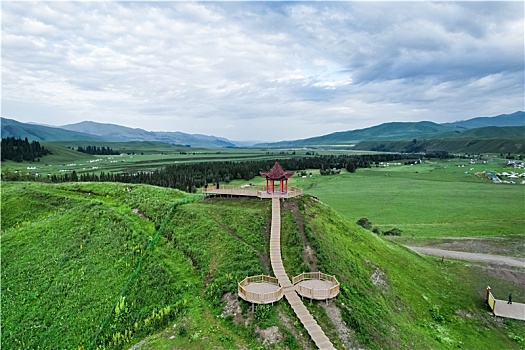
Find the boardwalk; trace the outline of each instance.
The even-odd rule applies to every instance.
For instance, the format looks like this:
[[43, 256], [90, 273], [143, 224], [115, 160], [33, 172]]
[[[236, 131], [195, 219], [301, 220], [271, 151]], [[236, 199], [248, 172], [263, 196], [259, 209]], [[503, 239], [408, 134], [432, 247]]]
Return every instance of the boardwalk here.
[[507, 304], [507, 300], [502, 300], [496, 299], [496, 305], [494, 313], [495, 316], [499, 317], [516, 319], [517, 320], [521, 320], [525, 321], [525, 304], [521, 303], [517, 303], [513, 302], [512, 304]]
[[237, 186], [227, 185], [221, 185], [219, 189], [215, 186], [209, 186], [205, 188], [202, 188], [202, 193], [205, 195], [211, 195], [234, 196], [240, 196], [257, 197], [267, 199], [275, 197], [287, 198], [291, 198], [302, 194], [302, 190], [297, 188], [291, 188], [289, 191], [281, 192], [276, 191], [272, 193], [265, 191], [263, 187], [255, 186], [251, 186], [243, 188]]
[[272, 218], [270, 244], [270, 256], [272, 268], [275, 276], [284, 290], [285, 297], [292, 307], [295, 313], [308, 332], [310, 336], [319, 349], [335, 349], [333, 345], [320, 327], [311, 315], [297, 294], [293, 285], [286, 273], [282, 261], [280, 247], [280, 226], [281, 221], [280, 210], [280, 199], [275, 196], [272, 200]]

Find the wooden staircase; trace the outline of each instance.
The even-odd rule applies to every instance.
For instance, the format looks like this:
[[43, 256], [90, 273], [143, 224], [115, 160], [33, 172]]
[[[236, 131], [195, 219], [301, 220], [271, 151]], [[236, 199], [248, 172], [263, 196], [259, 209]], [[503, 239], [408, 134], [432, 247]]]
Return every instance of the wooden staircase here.
[[270, 256], [272, 268], [275, 276], [278, 280], [280, 285], [284, 288], [284, 294], [286, 299], [318, 348], [321, 349], [335, 349], [333, 345], [304, 305], [302, 301], [296, 292], [294, 286], [287, 275], [282, 262], [280, 247], [280, 228], [281, 224], [280, 207], [280, 198], [272, 197], [272, 218], [270, 244]]

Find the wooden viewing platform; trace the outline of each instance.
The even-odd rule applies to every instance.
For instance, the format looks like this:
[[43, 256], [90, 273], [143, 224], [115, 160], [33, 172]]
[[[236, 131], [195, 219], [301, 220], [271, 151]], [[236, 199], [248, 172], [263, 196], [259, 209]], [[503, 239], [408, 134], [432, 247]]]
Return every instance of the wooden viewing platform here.
[[220, 185], [218, 189], [216, 185], [201, 188], [204, 195], [221, 195], [242, 196], [246, 196], [264, 198], [271, 198], [275, 197], [282, 198], [290, 198], [298, 196], [302, 194], [302, 190], [294, 187], [288, 190], [280, 191], [279, 190], [269, 191], [265, 190], [264, 187], [256, 186], [243, 187], [243, 186], [224, 185]]
[[292, 278], [292, 281], [298, 294], [304, 297], [317, 300], [327, 300], [336, 297], [338, 294], [340, 289], [340, 285], [335, 276], [325, 274], [321, 272], [306, 272]]
[[238, 295], [246, 301], [258, 304], [266, 304], [275, 302], [279, 300], [283, 297], [283, 288], [279, 286], [278, 279], [270, 276], [261, 275], [257, 276], [247, 277], [238, 284]]
[[505, 300], [496, 299], [493, 295], [490, 287], [487, 287], [486, 294], [486, 301], [493, 313], [494, 317], [499, 317], [508, 318], [525, 321], [525, 304], [513, 302], [514, 303], [510, 304]]

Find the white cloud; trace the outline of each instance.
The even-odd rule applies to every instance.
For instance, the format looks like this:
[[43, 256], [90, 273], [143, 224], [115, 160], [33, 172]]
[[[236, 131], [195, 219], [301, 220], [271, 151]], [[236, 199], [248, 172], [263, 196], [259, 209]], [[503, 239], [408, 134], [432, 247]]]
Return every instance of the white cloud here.
[[511, 112], [523, 108], [524, 33], [523, 3], [515, 2], [381, 2], [201, 2], [6, 2], [2, 3], [2, 115], [23, 121], [63, 124], [87, 119], [141, 128], [211, 134], [236, 139], [276, 140], [309, 137], [331, 132], [358, 128], [395, 120], [450, 120]]

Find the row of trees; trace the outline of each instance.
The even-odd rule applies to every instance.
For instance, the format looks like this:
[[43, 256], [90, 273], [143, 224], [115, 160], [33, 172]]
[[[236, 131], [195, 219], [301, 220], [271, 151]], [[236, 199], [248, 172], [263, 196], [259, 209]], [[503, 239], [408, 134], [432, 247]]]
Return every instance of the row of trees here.
[[86, 153], [92, 155], [116, 155], [121, 154], [117, 151], [115, 151], [109, 147], [87, 146], [88, 147], [77, 146], [77, 151], [84, 153]]
[[[256, 161], [233, 162], [233, 161], [189, 163], [170, 165], [154, 171], [140, 171], [133, 173], [85, 173], [79, 174], [75, 173], [51, 176], [51, 182], [88, 181], [105, 182], [141, 183], [165, 187], [175, 188], [189, 192], [195, 192], [197, 188], [214, 183], [227, 183], [235, 179], [243, 179], [248, 181], [259, 175], [260, 171], [268, 171], [274, 164], [275, 160], [260, 160]], [[310, 157], [298, 157], [278, 160], [283, 168], [289, 171], [303, 171], [307, 169], [345, 169], [369, 168], [376, 162], [382, 162], [406, 159], [408, 155], [392, 154], [373, 154], [371, 155], [330, 155]]]
[[27, 137], [23, 140], [19, 138], [11, 137], [6, 138], [2, 138], [1, 143], [1, 161], [8, 160], [12, 160], [17, 162], [28, 161], [39, 161], [38, 157], [39, 158], [51, 153], [50, 151], [41, 146], [39, 142], [35, 141], [29, 142]]

